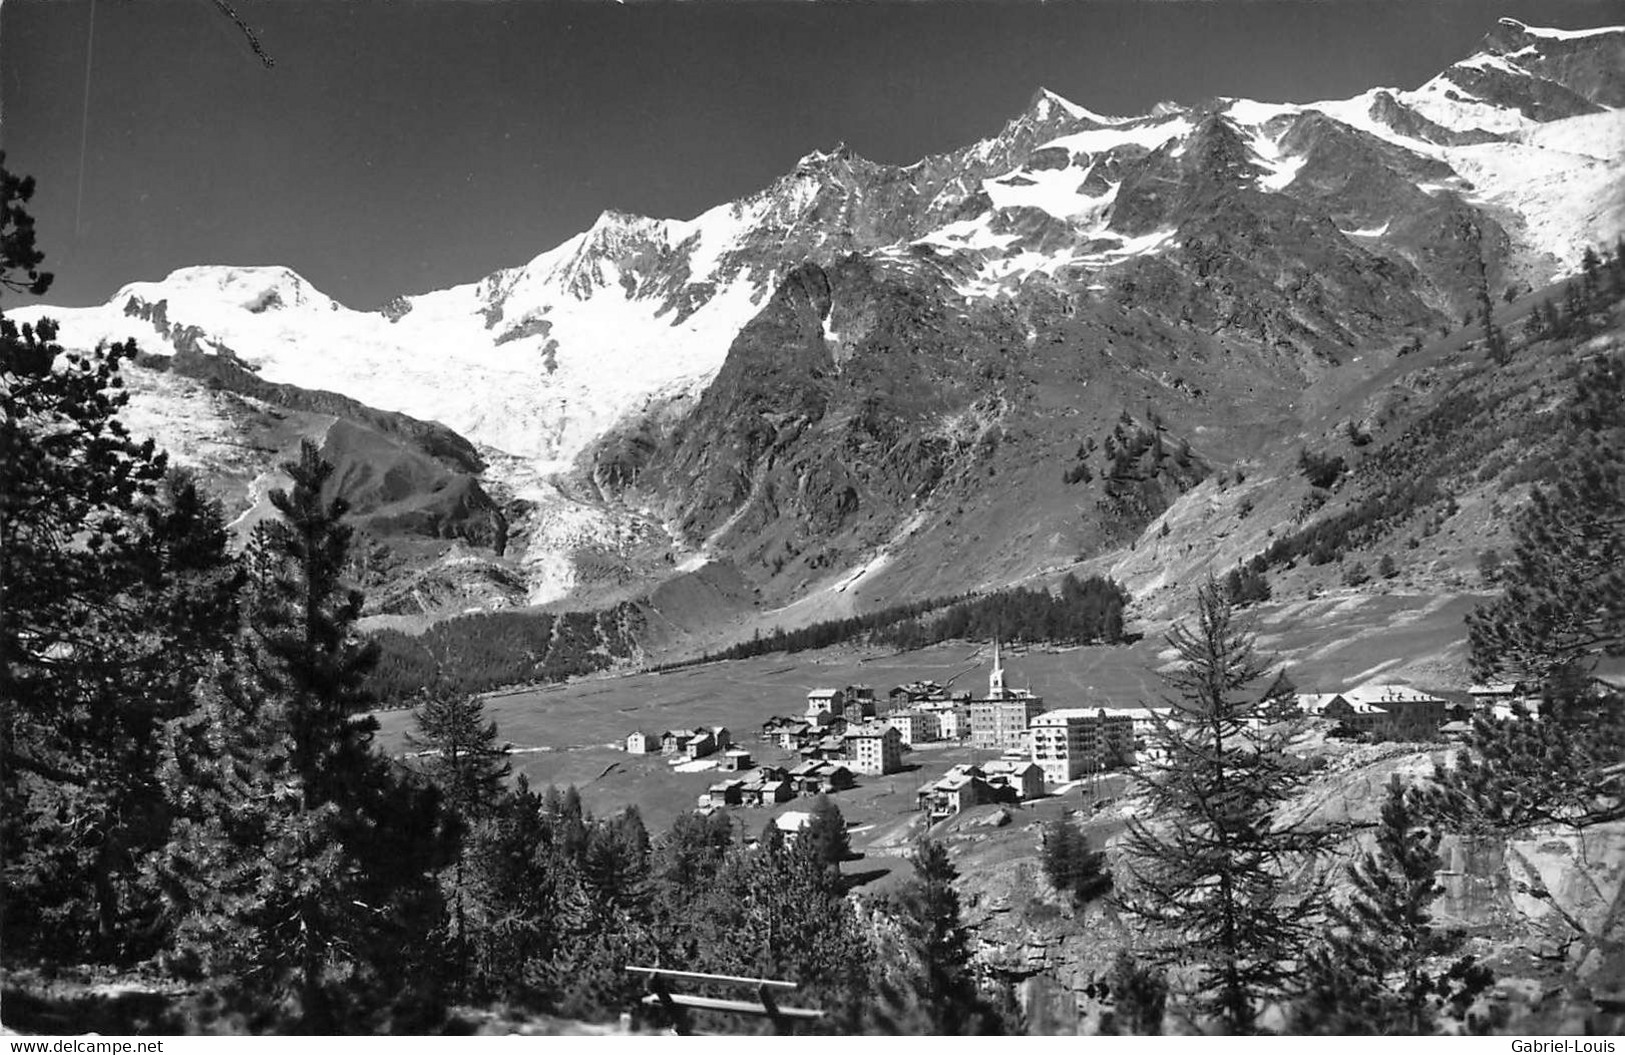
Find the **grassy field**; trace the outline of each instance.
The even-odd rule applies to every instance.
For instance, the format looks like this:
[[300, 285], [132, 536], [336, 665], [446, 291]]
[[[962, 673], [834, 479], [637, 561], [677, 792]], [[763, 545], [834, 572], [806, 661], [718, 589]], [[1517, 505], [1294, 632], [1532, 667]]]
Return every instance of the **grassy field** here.
[[[758, 739], [761, 724], [769, 715], [802, 712], [809, 689], [868, 683], [881, 698], [895, 685], [923, 678], [979, 693], [985, 690], [991, 647], [959, 641], [905, 653], [845, 648], [713, 663], [662, 674], [635, 674], [598, 678], [489, 698], [485, 706], [503, 738], [515, 745], [514, 768], [537, 786], [575, 784], [588, 808], [601, 816], [635, 803], [652, 832], [658, 833], [722, 775], [716, 772], [678, 773], [659, 755], [631, 755], [620, 749], [626, 735], [637, 728], [656, 733], [668, 728], [724, 725], [762, 763], [790, 764], [795, 759]], [[1466, 688], [1464, 618], [1475, 598], [1348, 594], [1261, 608], [1260, 644], [1286, 664], [1300, 690], [1325, 692], [1372, 680], [1401, 681], [1434, 691]], [[1008, 683], [1040, 693], [1049, 706], [1135, 705], [1155, 699], [1162, 687], [1156, 670], [1173, 658], [1155, 627], [1142, 641], [1130, 646], [1007, 651]], [[893, 854], [908, 844], [898, 833], [918, 821], [913, 812], [915, 790], [956, 763], [977, 758], [968, 748], [927, 748], [905, 755], [911, 770], [881, 778], [860, 778], [860, 787], [834, 797], [855, 831], [853, 845]], [[401, 752], [410, 714], [396, 711], [379, 713], [384, 750]], [[771, 810], [736, 810], [742, 825], [754, 834], [775, 812], [806, 807], [793, 802]], [[876, 869], [876, 863], [855, 862], [853, 868]]]

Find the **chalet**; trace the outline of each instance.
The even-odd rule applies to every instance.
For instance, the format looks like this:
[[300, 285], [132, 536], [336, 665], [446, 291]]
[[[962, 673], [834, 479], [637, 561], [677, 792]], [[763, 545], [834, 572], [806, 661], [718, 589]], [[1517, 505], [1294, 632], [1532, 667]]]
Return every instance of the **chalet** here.
[[794, 797], [794, 792], [787, 780], [779, 779], [746, 784], [741, 788], [743, 806], [769, 806], [788, 801]]
[[660, 749], [660, 738], [646, 732], [639, 730], [628, 734], [625, 741], [625, 749], [628, 753], [641, 754], [646, 754]]
[[893, 709], [900, 709], [914, 703], [933, 700], [944, 700], [948, 697], [945, 689], [934, 681], [917, 681], [904, 685], [895, 687], [887, 694]]
[[776, 739], [781, 731], [795, 725], [805, 725], [805, 719], [797, 716], [781, 715], [772, 715], [762, 723], [762, 735], [764, 739]]
[[708, 756], [716, 751], [717, 743], [711, 731], [702, 729], [695, 732], [680, 743], [678, 753], [691, 761]]
[[998, 794], [984, 777], [981, 767], [974, 765], [957, 765], [941, 778], [921, 787], [917, 793], [917, 807], [927, 814], [932, 823], [945, 819], [974, 806], [998, 800]]
[[797, 750], [804, 759], [813, 760], [846, 760], [846, 742], [844, 736], [831, 734], [806, 742]]
[[828, 761], [809, 760], [789, 769], [787, 779], [795, 792], [802, 795], [812, 795], [849, 789], [855, 785], [851, 771], [847, 766]]
[[1038, 764], [1025, 760], [1009, 760], [1001, 759], [981, 764], [981, 768], [986, 781], [999, 800], [1025, 801], [1044, 796], [1044, 771]]
[[807, 694], [806, 715], [811, 716], [822, 714], [841, 714], [846, 703], [846, 695], [843, 689], [815, 688]]
[[849, 725], [855, 725], [874, 719], [876, 715], [876, 701], [871, 697], [866, 699], [860, 698], [849, 699], [842, 710], [842, 715]]
[[745, 782], [739, 779], [733, 779], [711, 785], [706, 796], [702, 797], [702, 804], [716, 807], [742, 804], [742, 792]]
[[735, 772], [750, 769], [754, 763], [750, 752], [743, 749], [734, 748], [724, 751], [720, 769]]
[[849, 728], [844, 739], [845, 747], [845, 756], [854, 771], [872, 775], [883, 775], [901, 770], [901, 736], [896, 728], [888, 724], [873, 722]]
[[681, 753], [685, 742], [693, 737], [696, 731], [690, 729], [672, 729], [662, 733], [660, 739], [661, 752], [668, 755]]
[[717, 726], [710, 729], [713, 740], [718, 750], [724, 749], [732, 746], [733, 742], [730, 732], [727, 727], [721, 726]]
[[1029, 731], [1030, 760], [1041, 768], [1045, 780], [1056, 785], [1076, 780], [1086, 774], [1133, 765], [1134, 758], [1134, 722], [1129, 716], [1100, 709], [1065, 708], [1042, 712], [1032, 720]]
[[803, 720], [791, 724], [780, 726], [776, 734], [776, 739], [779, 747], [783, 750], [790, 751], [797, 750], [809, 741], [817, 736], [817, 728]]
[[903, 745], [907, 746], [938, 740], [938, 722], [936, 716], [923, 710], [906, 709], [893, 711], [883, 720], [898, 731]]

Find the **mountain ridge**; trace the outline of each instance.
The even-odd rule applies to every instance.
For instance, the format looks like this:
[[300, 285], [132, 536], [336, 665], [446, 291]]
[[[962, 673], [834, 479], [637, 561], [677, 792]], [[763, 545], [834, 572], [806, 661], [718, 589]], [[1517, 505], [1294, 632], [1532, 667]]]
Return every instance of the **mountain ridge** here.
[[[812, 151], [766, 188], [680, 221], [605, 209], [589, 229], [524, 263], [448, 289], [396, 298], [377, 312], [351, 312], [285, 268], [184, 268], [158, 283], [132, 283], [101, 309], [30, 308], [13, 314], [58, 316], [77, 347], [129, 334], [129, 313], [163, 308], [167, 329], [144, 362], [236, 377], [254, 398], [312, 404], [278, 384], [355, 401], [338, 416], [360, 420], [363, 407], [441, 425], [482, 463], [473, 475], [497, 530], [483, 536], [508, 585], [479, 604], [573, 602], [618, 595], [714, 560], [736, 566], [770, 604], [788, 603], [824, 583], [853, 605], [890, 591], [948, 593], [965, 572], [925, 567], [955, 546], [993, 580], [1127, 543], [1181, 492], [1155, 473], [1115, 479], [1099, 454], [1072, 456], [1121, 422], [1193, 448], [1215, 467], [1247, 457], [1234, 434], [1284, 443], [1302, 427], [1294, 405], [1329, 373], [1389, 361], [1417, 338], [1457, 327], [1481, 294], [1534, 288], [1573, 268], [1581, 246], [1625, 229], [1625, 205], [1613, 200], [1625, 154], [1605, 134], [1620, 130], [1625, 27], [1572, 34], [1502, 20], [1473, 54], [1413, 90], [1374, 88], [1348, 100], [1296, 104], [1221, 98], [1124, 117], [1100, 115], [1041, 87], [993, 137], [903, 166], [870, 162], [844, 146]], [[974, 544], [943, 529], [1002, 475], [1011, 501], [1046, 510], [997, 546], [988, 537], [1013, 528], [994, 516]], [[1058, 503], [1039, 493], [1075, 464], [1120, 490]], [[1043, 540], [1027, 558], [1005, 551], [1030, 535]], [[778, 392], [736, 387], [778, 378]]]

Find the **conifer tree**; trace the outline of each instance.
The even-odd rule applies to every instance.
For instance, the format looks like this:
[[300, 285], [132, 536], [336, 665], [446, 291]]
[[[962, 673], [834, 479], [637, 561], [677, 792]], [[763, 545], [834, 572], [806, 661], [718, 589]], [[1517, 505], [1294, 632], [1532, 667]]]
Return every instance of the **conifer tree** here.
[[444, 912], [434, 874], [450, 860], [437, 792], [407, 777], [370, 748], [375, 721], [357, 715], [368, 701], [360, 686], [370, 658], [352, 631], [362, 600], [341, 581], [349, 530], [343, 523], [344, 504], [320, 493], [332, 470], [307, 440], [298, 461], [283, 464], [293, 490], [272, 492], [271, 502], [286, 518], [260, 534], [245, 609], [246, 626], [232, 663], [203, 689], [198, 715], [172, 728], [170, 760], [181, 823], [159, 870], [179, 916], [175, 962], [193, 967], [252, 1013], [264, 1029], [321, 1032], [412, 1027], [435, 1015], [444, 972], [436, 957]]
[[1625, 815], [1625, 712], [1620, 693], [1591, 680], [1601, 657], [1625, 655], [1625, 356], [1616, 354], [1590, 362], [1579, 376], [1563, 439], [1568, 453], [1558, 462], [1551, 488], [1537, 488], [1514, 526], [1515, 558], [1501, 568], [1502, 596], [1472, 613], [1468, 621], [1474, 671], [1485, 680], [1500, 677], [1520, 680], [1543, 696], [1540, 719], [1475, 717], [1467, 749], [1436, 771], [1432, 807], [1456, 825], [1510, 830], [1548, 821], [1581, 828]]
[[898, 957], [877, 974], [880, 987], [879, 1028], [886, 1032], [940, 1035], [978, 1034], [996, 1031], [999, 1017], [979, 990], [972, 969], [969, 937], [962, 920], [959, 899], [953, 885], [959, 875], [942, 843], [925, 838], [911, 854], [914, 873], [908, 882], [885, 900], [881, 910], [899, 931]]
[[500, 804], [505, 781], [511, 770], [506, 746], [499, 746], [496, 722], [485, 722], [483, 701], [479, 697], [453, 692], [444, 683], [419, 704], [413, 714], [416, 732], [407, 734], [408, 745], [425, 751], [418, 763], [428, 780], [440, 790], [450, 815], [459, 825], [456, 857], [446, 882], [450, 911], [450, 937], [457, 978], [467, 985], [471, 971], [466, 864], [469, 847], [479, 827], [490, 819]]
[[1168, 937], [1147, 955], [1158, 965], [1187, 964], [1196, 968], [1200, 982], [1190, 997], [1192, 1008], [1231, 1033], [1254, 1032], [1263, 1005], [1279, 999], [1292, 987], [1294, 964], [1319, 921], [1323, 901], [1317, 889], [1289, 893], [1287, 872], [1329, 843], [1331, 833], [1284, 822], [1276, 810], [1305, 784], [1306, 774], [1285, 751], [1293, 729], [1280, 721], [1292, 705], [1292, 689], [1282, 673], [1271, 678], [1250, 631], [1239, 624], [1212, 580], [1198, 590], [1196, 628], [1178, 625], [1167, 637], [1180, 663], [1165, 679], [1173, 694], [1164, 698], [1162, 718], [1153, 739], [1164, 760], [1147, 767], [1145, 815], [1130, 821], [1128, 844], [1132, 884], [1124, 907], [1162, 930]]
[[1351, 889], [1347, 903], [1334, 910], [1334, 928], [1307, 960], [1308, 993], [1293, 1011], [1294, 1032], [1428, 1034], [1436, 1031], [1441, 1013], [1461, 1019], [1474, 998], [1493, 981], [1493, 975], [1468, 956], [1439, 971], [1433, 962], [1459, 948], [1462, 935], [1434, 927], [1429, 906], [1444, 890], [1438, 881], [1440, 832], [1425, 826], [1416, 794], [1403, 786], [1397, 774], [1391, 778], [1376, 835], [1376, 849], [1366, 851], [1347, 871]]
[[[126, 897], [138, 857], [160, 830], [153, 815], [156, 720], [154, 701], [125, 688], [132, 662], [150, 658], [152, 637], [140, 590], [147, 561], [137, 539], [138, 506], [153, 494], [166, 466], [150, 441], [136, 443], [116, 416], [129, 397], [122, 391], [121, 366], [136, 353], [133, 343], [102, 346], [90, 355], [66, 353], [51, 319], [27, 327], [0, 316], [0, 871], [7, 895], [0, 911], [0, 936], [8, 950], [79, 961], [143, 954], [125, 942]], [[0, 153], [0, 288], [41, 295], [51, 284], [26, 206], [34, 181], [7, 172]]]
[[1108, 1008], [1101, 1019], [1101, 1034], [1106, 1035], [1158, 1035], [1162, 1033], [1168, 995], [1168, 982], [1164, 972], [1139, 962], [1128, 950], [1120, 950], [1105, 981], [1104, 992]]
[[840, 864], [852, 856], [844, 818], [839, 808], [823, 793], [814, 798], [809, 811], [810, 817], [804, 828], [797, 837], [798, 845], [826, 867], [838, 873]]
[[496, 721], [486, 721], [483, 700], [477, 696], [459, 693], [442, 684], [427, 694], [413, 711], [414, 732], [407, 733], [407, 745], [423, 753], [417, 764], [434, 785], [440, 788], [448, 807], [466, 824], [471, 825], [489, 814], [498, 803], [511, 768], [508, 745], [500, 745]]
[[1057, 889], [1080, 907], [1111, 890], [1112, 882], [1104, 853], [1091, 850], [1084, 835], [1065, 813], [1057, 813], [1044, 824], [1042, 831], [1043, 848], [1042, 861], [1046, 876]]
[[473, 1000], [502, 1000], [540, 1011], [552, 989], [550, 967], [558, 946], [562, 869], [550, 867], [547, 829], [539, 799], [521, 774], [516, 788], [502, 797], [494, 809], [465, 836], [461, 932], [466, 936], [460, 948], [466, 958], [461, 976], [465, 996]]

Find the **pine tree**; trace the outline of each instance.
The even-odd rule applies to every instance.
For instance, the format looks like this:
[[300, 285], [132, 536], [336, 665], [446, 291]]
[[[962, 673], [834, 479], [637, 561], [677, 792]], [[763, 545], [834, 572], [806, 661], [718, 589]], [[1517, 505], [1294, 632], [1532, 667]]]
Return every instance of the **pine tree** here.
[[852, 856], [844, 818], [839, 808], [826, 795], [820, 794], [814, 800], [809, 810], [809, 820], [797, 837], [797, 844], [815, 859], [838, 874], [840, 865]]
[[1440, 833], [1425, 826], [1415, 793], [1404, 787], [1396, 773], [1391, 779], [1376, 835], [1376, 844], [1347, 870], [1351, 891], [1347, 903], [1334, 911], [1334, 929], [1308, 959], [1308, 994], [1293, 1010], [1293, 1032], [1429, 1034], [1437, 1030], [1441, 1013], [1460, 1020], [1475, 997], [1493, 982], [1493, 975], [1469, 957], [1461, 958], [1442, 971], [1433, 969], [1434, 962], [1461, 946], [1462, 935], [1434, 928], [1430, 906], [1444, 890], [1438, 881]]
[[880, 973], [879, 1027], [882, 1031], [906, 1034], [957, 1035], [989, 1033], [997, 1028], [999, 1018], [978, 988], [972, 969], [969, 936], [962, 921], [959, 898], [953, 884], [959, 875], [942, 843], [926, 838], [915, 849], [911, 857], [914, 872], [908, 882], [885, 900], [881, 911], [897, 928], [900, 946], [895, 960]]
[[464, 837], [461, 923], [465, 961], [462, 980], [465, 997], [475, 1001], [502, 1000], [540, 1011], [553, 989], [550, 966], [558, 951], [562, 869], [553, 866], [548, 849], [548, 833], [539, 799], [521, 774], [514, 789]]
[[1198, 590], [1196, 628], [1176, 626], [1167, 639], [1179, 656], [1179, 667], [1164, 677], [1174, 694], [1163, 701], [1164, 716], [1153, 739], [1164, 761], [1147, 767], [1145, 819], [1130, 820], [1128, 844], [1133, 884], [1125, 899], [1126, 909], [1163, 929], [1168, 938], [1148, 955], [1158, 965], [1189, 963], [1199, 970], [1200, 983], [1190, 998], [1194, 1009], [1233, 1033], [1253, 1032], [1264, 1004], [1280, 999], [1292, 985], [1294, 966], [1322, 914], [1320, 890], [1289, 893], [1286, 872], [1329, 844], [1331, 833], [1282, 822], [1276, 812], [1306, 781], [1305, 771], [1285, 752], [1293, 729], [1279, 720], [1292, 706], [1292, 689], [1282, 673], [1270, 678], [1251, 632], [1237, 623], [1212, 580]]
[[1054, 887], [1080, 906], [1105, 894], [1112, 888], [1112, 878], [1106, 866], [1105, 854], [1091, 850], [1084, 835], [1065, 813], [1057, 813], [1044, 824], [1042, 831], [1042, 861], [1045, 873]]
[[1546, 821], [1581, 828], [1625, 815], [1625, 701], [1620, 693], [1591, 680], [1600, 658], [1625, 654], [1625, 356], [1616, 354], [1591, 362], [1579, 377], [1563, 440], [1568, 451], [1555, 468], [1555, 486], [1536, 489], [1514, 526], [1515, 558], [1501, 566], [1502, 597], [1472, 613], [1468, 621], [1473, 665], [1480, 678], [1509, 677], [1541, 691], [1544, 700], [1539, 719], [1476, 717], [1466, 750], [1436, 772], [1435, 808], [1457, 826], [1511, 830]]
[[485, 722], [483, 701], [479, 697], [454, 693], [444, 684], [422, 701], [414, 713], [416, 732], [407, 734], [408, 745], [426, 751], [419, 763], [427, 779], [439, 789], [451, 815], [460, 827], [455, 860], [446, 881], [450, 912], [451, 953], [456, 964], [455, 975], [466, 988], [471, 973], [466, 862], [473, 831], [490, 818], [501, 802], [505, 781], [511, 770], [506, 746], [497, 746], [497, 724]]
[[368, 701], [360, 686], [371, 655], [352, 633], [362, 600], [341, 581], [349, 535], [342, 500], [323, 500], [321, 489], [333, 470], [307, 440], [298, 461], [282, 465], [294, 487], [270, 495], [284, 519], [261, 534], [245, 607], [246, 626], [232, 663], [204, 688], [198, 714], [174, 724], [169, 758], [181, 821], [159, 871], [179, 915], [175, 962], [190, 965], [250, 1012], [264, 1028], [318, 1032], [411, 1028], [433, 1018], [440, 1004], [442, 903], [434, 875], [448, 863], [450, 846], [437, 792], [402, 773], [370, 748], [375, 721], [356, 715]]
[[1165, 972], [1141, 963], [1126, 949], [1120, 950], [1105, 981], [1104, 997], [1109, 1006], [1101, 1021], [1101, 1034], [1106, 1035], [1160, 1035], [1163, 1030], [1169, 988]]
[[[6, 891], [0, 933], [9, 952], [82, 960], [142, 955], [128, 943], [127, 898], [140, 855], [161, 833], [154, 773], [160, 702], [126, 684], [134, 664], [151, 664], [153, 635], [142, 590], [144, 569], [153, 566], [138, 539], [139, 506], [153, 495], [166, 467], [150, 440], [137, 444], [116, 416], [129, 397], [122, 391], [121, 366], [136, 353], [133, 343], [102, 346], [90, 355], [69, 354], [56, 342], [57, 326], [48, 319], [31, 328], [0, 317], [0, 869]], [[34, 181], [7, 172], [0, 154], [0, 288], [42, 294], [50, 285], [26, 206]]]

